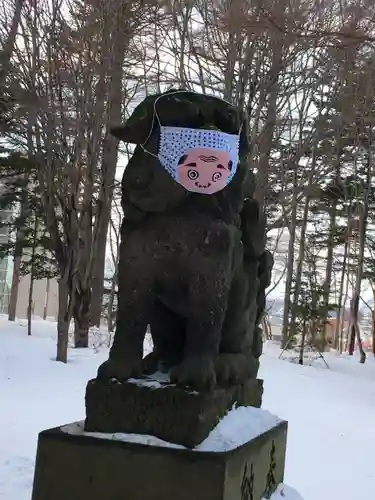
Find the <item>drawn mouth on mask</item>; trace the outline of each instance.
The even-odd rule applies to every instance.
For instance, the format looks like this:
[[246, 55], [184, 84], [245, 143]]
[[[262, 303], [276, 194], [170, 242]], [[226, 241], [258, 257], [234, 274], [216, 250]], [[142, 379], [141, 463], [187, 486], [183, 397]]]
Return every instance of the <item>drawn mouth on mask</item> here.
[[210, 181], [209, 183], [205, 185], [198, 183], [200, 182], [195, 182], [195, 184], [197, 187], [202, 189], [203, 187], [203, 189], [207, 188], [211, 186], [211, 185]]

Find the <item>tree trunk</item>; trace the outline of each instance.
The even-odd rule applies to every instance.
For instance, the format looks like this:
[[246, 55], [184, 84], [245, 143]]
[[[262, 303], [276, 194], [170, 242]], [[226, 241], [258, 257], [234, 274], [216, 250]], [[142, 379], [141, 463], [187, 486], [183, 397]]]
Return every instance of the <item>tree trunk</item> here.
[[289, 339], [289, 318], [291, 302], [290, 291], [292, 286], [294, 265], [294, 249], [296, 234], [297, 206], [297, 190], [298, 184], [297, 169], [297, 165], [295, 165], [293, 188], [291, 219], [289, 226], [288, 258], [287, 265], [287, 269], [285, 287], [282, 334], [282, 348], [285, 348]]
[[[13, 269], [12, 281], [8, 312], [8, 321], [15, 321], [18, 296], [18, 292], [20, 277], [20, 271], [22, 254], [23, 244], [23, 240], [18, 243], [16, 238], [16, 244], [14, 256]], [[21, 254], [18, 254], [20, 250]]]
[[33, 243], [31, 258], [30, 282], [29, 288], [28, 305], [27, 315], [28, 321], [28, 335], [31, 335], [32, 320], [33, 306], [33, 293], [35, 273], [35, 265], [36, 245], [37, 241], [38, 223], [38, 218], [35, 216], [34, 228]]
[[296, 321], [295, 306], [298, 302], [300, 291], [302, 276], [303, 263], [305, 254], [305, 240], [306, 236], [307, 226], [309, 211], [309, 197], [306, 197], [304, 209], [303, 218], [300, 236], [299, 252], [296, 273], [295, 285], [293, 297], [293, 305], [291, 315], [290, 327], [292, 334], [296, 331]]
[[[100, 326], [104, 286], [105, 264], [107, 237], [110, 215], [110, 205], [102, 208], [103, 212], [101, 216], [96, 237], [98, 240], [97, 250], [95, 254], [93, 268], [93, 272], [91, 280], [92, 287], [92, 291], [90, 313], [90, 324], [93, 326]], [[109, 197], [109, 204], [112, 204], [113, 186], [108, 190], [112, 191]], [[117, 154], [115, 163], [117, 165]]]
[[350, 338], [351, 336], [350, 343], [349, 354], [353, 356], [354, 346], [351, 349], [352, 342], [352, 338], [357, 340], [358, 348], [360, 352], [360, 362], [365, 364], [366, 355], [363, 349], [361, 336], [360, 335], [360, 331], [358, 319], [359, 299], [359, 295], [355, 294], [351, 302], [351, 317]]
[[[342, 312], [341, 311], [340, 338], [340, 344], [341, 348], [340, 352], [341, 354], [345, 348], [345, 351], [348, 347], [349, 338], [349, 334], [348, 330], [346, 330], [346, 334], [345, 343], [344, 340], [344, 330], [345, 322], [346, 304], [348, 299], [349, 293], [349, 280], [348, 278], [349, 274], [349, 270], [347, 270], [348, 275], [346, 281], [345, 292], [344, 296]], [[348, 244], [348, 248], [349, 250], [349, 246]]]
[[336, 206], [338, 202], [334, 201], [331, 208], [330, 213], [330, 222], [329, 229], [327, 254], [326, 269], [326, 275], [323, 287], [323, 312], [325, 315], [324, 320], [326, 319], [329, 307], [329, 300], [331, 288], [331, 283], [333, 264], [333, 259], [334, 239], [336, 224]]
[[0, 87], [3, 85], [8, 73], [11, 66], [11, 60], [14, 47], [17, 35], [18, 28], [20, 23], [21, 17], [22, 8], [25, 0], [16, 0], [15, 5], [15, 9], [13, 15], [9, 33], [3, 45], [3, 48], [0, 52]]
[[119, 250], [116, 258], [114, 274], [112, 279], [110, 295], [108, 303], [108, 313], [107, 311], [108, 317], [108, 330], [109, 332], [113, 332], [113, 309], [114, 299], [116, 291], [118, 272]]
[[70, 322], [71, 318], [69, 312], [69, 292], [68, 285], [65, 280], [60, 279], [58, 283], [58, 307], [57, 336], [57, 353], [56, 360], [65, 363], [67, 362], [68, 339]]
[[334, 348], [339, 350], [341, 354], [343, 347], [342, 344], [342, 335], [339, 333], [342, 332], [342, 323], [341, 316], [343, 305], [344, 284], [345, 280], [347, 259], [348, 253], [348, 239], [346, 239], [344, 248], [343, 265], [341, 273], [340, 285], [339, 294], [338, 307], [336, 315], [336, 323], [334, 337]]
[[361, 359], [361, 363], [365, 363], [366, 355], [363, 349], [358, 322], [358, 306], [361, 290], [361, 286], [363, 277], [364, 257], [366, 238], [366, 234], [369, 205], [369, 194], [371, 183], [371, 164], [370, 149], [368, 155], [368, 160], [366, 176], [366, 189], [364, 195], [364, 199], [362, 211], [359, 217], [359, 226], [358, 230], [359, 236], [358, 264], [356, 278], [355, 288], [353, 292], [353, 301], [355, 306], [352, 311], [352, 326], [349, 338], [349, 355], [353, 355], [355, 343], [355, 339], [357, 338], [358, 347], [360, 351]]
[[[90, 313], [90, 321], [91, 325], [100, 326], [104, 285], [105, 263], [107, 236], [109, 225], [114, 188], [114, 183], [117, 165], [118, 155], [118, 140], [113, 137], [107, 132], [106, 136], [103, 142], [103, 153], [101, 169], [102, 175], [102, 182], [99, 196], [100, 212], [96, 237], [97, 245], [91, 282], [92, 290]], [[117, 124], [121, 122], [121, 110], [123, 102], [123, 90], [122, 85], [123, 65], [126, 47], [128, 42], [127, 37], [123, 35], [124, 25], [123, 17], [127, 15], [123, 7], [119, 13], [119, 18], [116, 25], [116, 29], [112, 35], [113, 45], [113, 59], [109, 74], [111, 83], [109, 88], [107, 112], [108, 124]]]
[[269, 173], [269, 169], [270, 153], [272, 149], [274, 133], [277, 119], [277, 100], [279, 93], [279, 75], [282, 68], [282, 62], [283, 44], [281, 40], [274, 31], [272, 39], [272, 60], [269, 75], [269, 80], [270, 84], [268, 94], [268, 102], [265, 120], [265, 125], [263, 130], [258, 148], [259, 162], [257, 177], [257, 186], [253, 197], [258, 201], [262, 209], [264, 209], [267, 194]]
[[74, 327], [74, 344], [75, 348], [87, 348], [89, 344], [90, 311], [91, 297], [91, 290], [86, 290], [80, 294], [76, 293], [74, 309], [73, 313], [75, 329]]
[[355, 306], [353, 299], [351, 301], [354, 305], [351, 305], [351, 310], [353, 309], [353, 311], [351, 311], [351, 317], [349, 328], [348, 339], [348, 352], [351, 357], [354, 353], [355, 347], [355, 341], [356, 331], [354, 323], [355, 319], [354, 315], [355, 313], [354, 308]]
[[43, 314], [43, 319], [46, 320], [48, 312], [49, 299], [50, 285], [50, 278], [47, 278], [46, 289], [45, 302]]
[[27, 316], [28, 324], [28, 335], [31, 336], [32, 327], [32, 323], [33, 305], [33, 297], [34, 277], [32, 272], [30, 275], [29, 295], [28, 300]]
[[299, 355], [299, 364], [302, 365], [303, 365], [303, 361], [304, 353], [305, 343], [307, 328], [307, 323], [305, 318], [304, 320], [303, 329], [302, 334], [300, 350]]
[[271, 324], [269, 320], [268, 315], [267, 313], [264, 313], [261, 320], [261, 325], [264, 332], [264, 335], [267, 340], [272, 340], [272, 329]]

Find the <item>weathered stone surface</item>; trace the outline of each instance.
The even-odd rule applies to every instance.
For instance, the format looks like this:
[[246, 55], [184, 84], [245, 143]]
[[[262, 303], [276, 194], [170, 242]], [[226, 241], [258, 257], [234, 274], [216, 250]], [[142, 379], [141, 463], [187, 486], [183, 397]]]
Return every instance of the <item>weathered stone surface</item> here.
[[260, 407], [263, 388], [262, 380], [249, 380], [242, 384], [231, 386], [227, 388], [217, 388], [213, 391], [200, 393], [186, 390], [170, 385], [164, 385], [156, 382], [152, 385], [142, 385], [130, 382], [121, 383], [115, 380], [111, 381], [102, 381], [96, 379], [89, 381], [86, 391], [86, 410], [85, 431], [91, 431], [113, 433], [118, 432], [154, 435], [164, 440], [191, 448], [201, 443], [236, 401], [241, 406], [251, 406]]
[[[170, 368], [172, 380], [181, 386], [199, 390], [210, 390], [219, 385], [233, 385], [256, 378], [262, 349], [260, 321], [273, 260], [265, 248], [265, 229], [262, 209], [254, 196], [255, 181], [247, 159], [250, 151], [248, 124], [244, 112], [226, 101], [193, 92], [170, 92], [148, 96], [135, 110], [125, 125], [111, 129], [118, 139], [137, 144], [125, 170], [122, 181], [122, 206], [124, 211], [118, 269], [118, 306], [115, 335], [108, 360], [99, 367], [98, 378], [109, 380], [114, 377], [122, 381], [154, 371], [162, 364]], [[211, 195], [190, 192], [175, 181], [162, 166], [158, 158], [160, 129], [155, 110], [162, 125], [198, 129], [213, 129], [240, 136], [238, 167], [231, 182], [223, 189]], [[143, 339], [149, 324], [154, 345], [153, 354], [142, 363]]]
[[32, 500], [193, 500], [260, 500], [264, 496], [269, 497], [283, 479], [285, 459], [287, 423], [283, 422], [240, 447], [230, 451], [217, 453], [149, 446], [89, 436], [68, 434], [57, 428], [44, 431], [39, 434], [38, 447]]

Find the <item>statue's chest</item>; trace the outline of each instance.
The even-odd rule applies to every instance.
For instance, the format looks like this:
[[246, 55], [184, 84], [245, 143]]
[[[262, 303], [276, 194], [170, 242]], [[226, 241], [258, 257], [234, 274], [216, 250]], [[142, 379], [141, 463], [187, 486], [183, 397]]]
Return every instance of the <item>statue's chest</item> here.
[[231, 241], [235, 235], [234, 228], [221, 221], [199, 215], [193, 218], [176, 216], [171, 215], [169, 216], [164, 215], [154, 219], [147, 229], [147, 233], [151, 233], [150, 238], [155, 245], [168, 251], [174, 254], [181, 254], [188, 251], [189, 255], [192, 251], [206, 251], [223, 248], [229, 248], [231, 245]]

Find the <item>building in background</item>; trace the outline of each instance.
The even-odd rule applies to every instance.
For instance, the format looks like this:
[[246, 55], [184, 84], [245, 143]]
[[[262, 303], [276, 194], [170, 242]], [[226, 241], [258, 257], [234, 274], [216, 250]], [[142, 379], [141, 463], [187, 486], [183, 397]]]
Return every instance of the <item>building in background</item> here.
[[[57, 321], [58, 311], [58, 283], [56, 278], [34, 280], [32, 306], [32, 316], [54, 321]], [[8, 310], [12, 280], [13, 272], [13, 256], [12, 255], [0, 260], [0, 314], [8, 314]], [[20, 319], [26, 319], [28, 311], [30, 283], [30, 275], [21, 276], [19, 283], [16, 311], [16, 317]], [[106, 292], [110, 291], [110, 284], [114, 271], [113, 263], [111, 258], [107, 257], [105, 263], [105, 284]], [[10, 237], [8, 228], [0, 226], [0, 243], [7, 243]], [[0, 221], [9, 220], [13, 214], [11, 211], [0, 211]], [[108, 301], [105, 295], [104, 302]], [[116, 299], [113, 307], [116, 307]]]
[[[8, 306], [11, 286], [13, 265], [12, 264], [12, 258], [8, 256], [0, 260], [0, 314], [7, 314], [8, 310]], [[8, 243], [9, 239], [9, 228], [1, 223], [5, 222], [9, 222], [12, 216], [12, 211], [8, 210], [0, 210], [0, 244]]]
[[[32, 314], [39, 317], [53, 320], [57, 320], [58, 302], [58, 284], [56, 279], [43, 279], [34, 281]], [[13, 272], [13, 255], [0, 259], [0, 314], [8, 314], [8, 310]], [[16, 313], [17, 318], [23, 319], [27, 318], [28, 303], [29, 299], [30, 275], [20, 277]], [[9, 229], [6, 225], [1, 224], [3, 222], [9, 221], [14, 213], [10, 210], [0, 210], [0, 238], [0, 244], [8, 243], [10, 238]]]
[[[33, 290], [32, 311], [33, 316], [53, 321], [57, 320], [58, 308], [58, 281], [54, 278], [48, 279], [34, 280]], [[28, 305], [29, 301], [30, 275], [26, 275], [21, 277], [19, 284], [16, 312], [16, 317], [23, 319], [27, 318]]]

